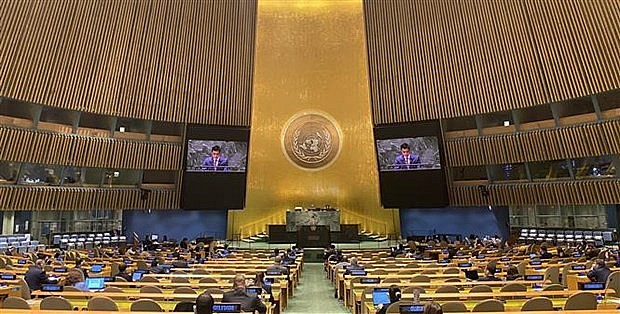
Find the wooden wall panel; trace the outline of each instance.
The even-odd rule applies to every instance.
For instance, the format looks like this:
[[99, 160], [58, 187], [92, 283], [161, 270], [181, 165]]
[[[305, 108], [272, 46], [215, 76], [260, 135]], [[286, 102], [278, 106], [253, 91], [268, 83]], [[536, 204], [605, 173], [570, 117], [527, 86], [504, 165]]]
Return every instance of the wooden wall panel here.
[[600, 180], [566, 181], [560, 182], [530, 183], [504, 184], [496, 184], [488, 185], [489, 197], [484, 199], [476, 185], [456, 185], [451, 188], [450, 192], [451, 204], [457, 206], [498, 205], [513, 205], [534, 204], [543, 205], [586, 204], [616, 204], [620, 202], [620, 179], [602, 179]]
[[448, 164], [452, 166], [466, 166], [513, 163], [532, 161], [557, 160], [582, 157], [620, 154], [620, 120], [609, 120], [594, 123], [584, 124], [551, 129], [538, 130], [509, 134], [451, 139], [447, 139], [445, 145]]
[[536, 64], [535, 50], [528, 38], [527, 19], [518, 1], [439, 0], [429, 1], [413, 1], [390, 0], [385, 1], [365, 0], [371, 93], [375, 124], [395, 123], [445, 117], [461, 116], [517, 108], [549, 101], [544, 92], [544, 84]]
[[0, 160], [49, 164], [105, 168], [116, 168], [166, 170], [180, 170], [182, 163], [183, 145], [178, 143], [147, 142], [109, 138], [90, 137], [78, 135], [49, 132], [0, 126]]
[[168, 121], [241, 126], [249, 126], [250, 119], [256, 10], [256, 0], [231, 1], [207, 0], [134, 0], [120, 1], [108, 0], [22, 1], [0, 0], [0, 95], [23, 100], [70, 109], [118, 116]]
[[141, 189], [133, 189], [93, 188], [63, 187], [6, 186], [0, 188], [0, 210], [81, 210], [104, 209], [179, 209], [179, 193], [173, 190], [150, 190], [148, 200], [141, 200]]
[[620, 3], [615, 0], [592, 1], [588, 0], [514, 0], [492, 1], [463, 0], [364, 0], [372, 106], [375, 125], [471, 115], [520, 108], [587, 95], [598, 92], [620, 88]]
[[620, 2], [616, 0], [551, 0], [547, 1], [531, 0], [523, 0], [525, 11], [531, 20], [532, 36], [540, 62], [541, 68], [549, 90], [550, 100], [555, 101], [573, 98], [619, 88], [620, 84], [620, 19]]

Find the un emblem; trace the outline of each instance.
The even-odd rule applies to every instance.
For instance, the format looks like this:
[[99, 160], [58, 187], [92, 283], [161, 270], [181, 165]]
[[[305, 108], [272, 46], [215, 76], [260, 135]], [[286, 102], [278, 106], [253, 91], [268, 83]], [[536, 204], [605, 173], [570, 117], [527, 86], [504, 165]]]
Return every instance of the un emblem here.
[[310, 170], [320, 170], [330, 165], [337, 157], [340, 151], [341, 134], [335, 122], [325, 114], [314, 112], [302, 112], [292, 117], [285, 126], [282, 132], [282, 147], [285, 154], [290, 161], [297, 166]]

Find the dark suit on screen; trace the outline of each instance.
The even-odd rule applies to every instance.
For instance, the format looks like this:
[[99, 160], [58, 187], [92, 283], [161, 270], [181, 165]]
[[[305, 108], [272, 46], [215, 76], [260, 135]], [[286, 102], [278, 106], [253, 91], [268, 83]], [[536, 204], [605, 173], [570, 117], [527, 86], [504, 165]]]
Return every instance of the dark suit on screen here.
[[226, 157], [220, 156], [217, 160], [217, 164], [216, 166], [216, 161], [211, 157], [213, 156], [208, 156], [203, 162], [201, 166], [201, 167], [205, 167], [209, 170], [221, 171], [226, 170], [227, 170], [228, 165], [228, 161]]
[[235, 289], [235, 290], [224, 293], [222, 300], [222, 302], [227, 303], [240, 303], [242, 312], [252, 312], [257, 311], [260, 313], [266, 313], [267, 309], [265, 305], [259, 298], [256, 294], [250, 294], [245, 291], [245, 289]]
[[395, 165], [397, 169], [415, 169], [419, 167], [420, 163], [419, 156], [417, 155], [409, 154], [407, 158], [403, 155], [401, 155], [397, 156], [394, 162], [394, 166]]

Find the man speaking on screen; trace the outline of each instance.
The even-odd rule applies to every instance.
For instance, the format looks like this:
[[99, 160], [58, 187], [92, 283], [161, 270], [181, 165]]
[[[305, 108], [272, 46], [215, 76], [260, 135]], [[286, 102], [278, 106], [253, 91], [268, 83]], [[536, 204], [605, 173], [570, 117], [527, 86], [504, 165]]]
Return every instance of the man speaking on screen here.
[[401, 153], [400, 155], [396, 157], [394, 163], [397, 169], [415, 169], [419, 167], [420, 163], [419, 156], [410, 153], [410, 148], [407, 143], [403, 143], [400, 147]]
[[217, 145], [212, 147], [210, 156], [206, 157], [201, 166], [208, 170], [217, 171], [222, 171], [227, 169], [228, 165], [228, 161], [225, 157], [221, 155], [221, 148]]

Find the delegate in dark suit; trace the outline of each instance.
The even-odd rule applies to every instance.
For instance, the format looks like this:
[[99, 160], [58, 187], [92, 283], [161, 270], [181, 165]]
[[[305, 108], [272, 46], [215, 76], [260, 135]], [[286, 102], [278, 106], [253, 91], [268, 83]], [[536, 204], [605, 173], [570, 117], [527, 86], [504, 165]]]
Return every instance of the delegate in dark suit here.
[[398, 169], [414, 169], [419, 167], [420, 163], [419, 156], [410, 154], [406, 156], [405, 155], [401, 155], [397, 156], [394, 162]]
[[[24, 278], [29, 287], [31, 291], [40, 290], [43, 284], [50, 283], [47, 276], [42, 268], [43, 261], [39, 260], [35, 265], [31, 266], [25, 274]], [[41, 265], [38, 265], [40, 261]]]
[[604, 261], [600, 259], [597, 259], [594, 268], [587, 273], [587, 277], [593, 282], [600, 282], [604, 283], [608, 280], [607, 279], [611, 273], [611, 271], [606, 265]]
[[240, 303], [242, 312], [252, 312], [257, 311], [260, 313], [266, 313], [267, 309], [265, 305], [259, 298], [256, 294], [250, 294], [245, 291], [245, 287], [239, 287], [232, 291], [226, 292], [223, 295], [222, 302], [227, 303]]
[[216, 159], [215, 160], [212, 156], [208, 156], [203, 162], [201, 166], [207, 168], [211, 170], [225, 170], [228, 166], [228, 162], [226, 158], [224, 157], [220, 157]]

